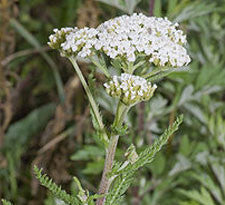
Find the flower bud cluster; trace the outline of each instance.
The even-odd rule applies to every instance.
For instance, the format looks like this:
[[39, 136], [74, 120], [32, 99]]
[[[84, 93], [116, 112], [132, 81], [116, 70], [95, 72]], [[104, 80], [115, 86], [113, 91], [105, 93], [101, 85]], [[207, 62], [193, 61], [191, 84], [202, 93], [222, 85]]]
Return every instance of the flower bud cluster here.
[[140, 13], [141, 14], [134, 14], [130, 16], [124, 15], [107, 21], [103, 23], [95, 29], [93, 28], [86, 28], [80, 29], [76, 28], [63, 28], [60, 30], [56, 29], [54, 30], [55, 34], [51, 35], [49, 44], [52, 48], [59, 49], [62, 54], [68, 56], [73, 56], [88, 57], [94, 53], [91, 51], [97, 50], [103, 52], [112, 59], [119, 58], [124, 59], [129, 62], [133, 62], [140, 56], [145, 56], [148, 61], [158, 66], [165, 66], [180, 67], [186, 65], [190, 62], [190, 58], [187, 53], [186, 49], [183, 47], [186, 43], [186, 37], [181, 30], [178, 29], [178, 23], [174, 24], [165, 18], [148, 17]]
[[129, 74], [124, 73], [120, 75], [122, 76], [113, 76], [112, 80], [107, 83], [103, 84], [106, 89], [106, 91], [110, 96], [118, 98], [125, 104], [129, 106], [129, 105], [133, 105], [139, 103], [137, 102], [145, 101], [149, 100], [152, 96], [154, 92], [157, 87], [154, 83], [153, 87], [150, 82], [147, 82], [144, 78], [137, 76]]

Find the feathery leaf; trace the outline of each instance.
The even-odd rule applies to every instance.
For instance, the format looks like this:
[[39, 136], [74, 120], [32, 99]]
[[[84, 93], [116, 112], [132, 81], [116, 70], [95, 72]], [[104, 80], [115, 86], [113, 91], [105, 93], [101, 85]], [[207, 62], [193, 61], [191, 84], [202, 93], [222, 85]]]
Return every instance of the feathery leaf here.
[[120, 202], [118, 202], [129, 187], [133, 180], [135, 173], [139, 168], [144, 166], [146, 164], [152, 162], [156, 154], [156, 153], [160, 151], [163, 145], [165, 145], [171, 135], [176, 131], [183, 120], [183, 116], [181, 114], [176, 120], [153, 144], [153, 145], [147, 148], [142, 152], [140, 154], [137, 160], [133, 163], [129, 163], [123, 168], [118, 168], [118, 170], [117, 171], [113, 170], [113, 173], [110, 174], [111, 177], [113, 174], [116, 179], [114, 180], [112, 188], [106, 198], [106, 204], [110, 205], [111, 204], [116, 204]]
[[64, 191], [66, 190], [61, 189], [61, 187], [54, 183], [51, 178], [49, 178], [46, 174], [42, 174], [42, 169], [40, 169], [36, 166], [34, 166], [34, 173], [36, 177], [42, 185], [46, 187], [54, 196], [63, 201], [67, 204], [76, 205], [82, 204], [81, 203], [77, 197], [72, 196]]

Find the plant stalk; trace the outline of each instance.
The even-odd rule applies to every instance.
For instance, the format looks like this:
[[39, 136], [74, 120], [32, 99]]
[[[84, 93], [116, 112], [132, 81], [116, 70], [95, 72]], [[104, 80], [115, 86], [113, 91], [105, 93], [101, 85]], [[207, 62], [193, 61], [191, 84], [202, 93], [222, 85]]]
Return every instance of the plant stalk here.
[[101, 116], [97, 105], [90, 90], [84, 77], [76, 61], [77, 60], [73, 58], [69, 58], [80, 80], [87, 95], [93, 112], [96, 120], [97, 120], [99, 127], [101, 131], [104, 131], [104, 144], [108, 144], [108, 142], [109, 140], [104, 128], [104, 124], [103, 124]]
[[[119, 136], [118, 134], [116, 135], [112, 134], [109, 142], [109, 146], [107, 147], [106, 152], [105, 163], [103, 172], [99, 188], [98, 194], [107, 194], [110, 186], [110, 182], [108, 176], [107, 176], [110, 171], [112, 170], [113, 164], [114, 159], [118, 141], [119, 140]], [[119, 101], [115, 118], [113, 124], [114, 127], [120, 128], [129, 109], [129, 107]], [[96, 205], [103, 205], [105, 202], [105, 197], [104, 197], [97, 199]]]

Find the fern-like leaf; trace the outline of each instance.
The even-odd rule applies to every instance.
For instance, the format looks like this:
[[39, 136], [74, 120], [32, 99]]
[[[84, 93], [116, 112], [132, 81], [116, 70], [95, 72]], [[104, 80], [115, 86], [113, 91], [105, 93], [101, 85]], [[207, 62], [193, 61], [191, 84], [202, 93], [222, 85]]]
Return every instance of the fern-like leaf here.
[[128, 173], [131, 171], [135, 171], [144, 166], [145, 164], [150, 163], [152, 162], [157, 152], [158, 152], [161, 150], [162, 146], [166, 144], [169, 138], [174, 132], [178, 130], [179, 125], [181, 124], [183, 120], [183, 116], [181, 114], [172, 125], [167, 129], [165, 131], [153, 144], [153, 145], [147, 148], [142, 152], [140, 154], [137, 161], [135, 163], [131, 164], [130, 164], [123, 169], [118, 172], [121, 173]]
[[135, 173], [139, 168], [144, 166], [146, 164], [152, 162], [156, 153], [160, 151], [163, 145], [165, 145], [171, 135], [176, 131], [183, 120], [183, 116], [181, 114], [176, 120], [153, 144], [153, 145], [147, 148], [142, 152], [140, 154], [138, 158], [133, 164], [129, 163], [126, 167], [122, 169], [117, 169], [120, 170], [116, 172], [114, 171], [113, 173], [116, 178], [114, 181], [113, 186], [106, 198], [106, 205], [118, 204], [121, 198], [126, 191], [129, 187], [133, 180]]
[[67, 204], [74, 205], [80, 205], [81, 203], [79, 199], [78, 198], [67, 193], [66, 192], [65, 190], [61, 189], [61, 187], [54, 183], [51, 178], [49, 178], [46, 174], [42, 174], [42, 169], [40, 169], [36, 166], [34, 166], [34, 173], [36, 177], [42, 185], [48, 189], [54, 196], [63, 201]]
[[123, 194], [124, 194], [129, 187], [133, 180], [135, 172], [133, 171], [132, 171], [127, 174], [123, 174], [118, 176], [115, 180], [113, 186], [113, 188], [109, 193], [106, 198], [106, 205], [114, 205], [118, 204], [119, 205], [122, 199]]

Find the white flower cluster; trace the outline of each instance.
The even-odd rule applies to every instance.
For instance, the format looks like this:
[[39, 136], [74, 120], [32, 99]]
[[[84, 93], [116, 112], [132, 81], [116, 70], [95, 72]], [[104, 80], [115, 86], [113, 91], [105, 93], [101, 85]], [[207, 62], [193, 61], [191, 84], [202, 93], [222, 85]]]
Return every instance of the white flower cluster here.
[[185, 48], [183, 46], [186, 42], [186, 37], [181, 30], [177, 30], [178, 24], [173, 24], [165, 18], [148, 17], [140, 13], [141, 14], [134, 14], [131, 16], [124, 15], [111, 20], [107, 21], [100, 25], [97, 29], [99, 31], [98, 35], [99, 41], [95, 46], [96, 50], [102, 49], [106, 54], [112, 58], [119, 57], [117, 56], [125, 57], [128, 61], [133, 62], [136, 60], [139, 55], [145, 55], [149, 60], [157, 66], [165, 66], [180, 67], [189, 63], [190, 62], [190, 58], [187, 53]]
[[89, 28], [85, 27], [85, 28], [77, 30], [66, 35], [66, 39], [64, 43], [61, 44], [62, 49], [65, 54], [70, 55], [77, 55], [80, 57], [84, 58], [91, 55], [92, 51], [91, 50], [96, 43], [97, 41], [96, 37], [97, 33], [98, 33], [96, 29], [92, 28]]
[[138, 76], [133, 75], [124, 73], [122, 73], [121, 76], [113, 76], [113, 79], [107, 83], [103, 84], [106, 89], [106, 91], [110, 96], [120, 98], [120, 99], [124, 104], [129, 105], [133, 105], [139, 102], [149, 100], [152, 96], [154, 92], [157, 87], [155, 84], [152, 87], [151, 83], [146, 81], [145, 79]]
[[111, 58], [114, 59], [118, 57], [127, 61], [133, 62], [140, 56], [145, 56], [149, 62], [153, 63], [157, 66], [165, 66], [180, 67], [189, 63], [190, 59], [185, 48], [183, 46], [186, 42], [186, 37], [181, 30], [177, 29], [178, 23], [174, 24], [165, 18], [148, 17], [140, 13], [141, 14], [134, 14], [131, 16], [124, 15], [105, 22], [95, 29], [93, 28], [86, 28], [80, 29], [76, 28], [64, 28], [60, 30], [56, 29], [55, 34], [51, 35], [49, 45], [53, 48], [59, 49], [63, 55], [71, 55], [83, 57], [87, 57], [91, 55], [93, 50], [97, 50], [103, 52]]
[[63, 28], [59, 30], [58, 29], [54, 29], [55, 34], [50, 35], [48, 45], [55, 49], [59, 49], [62, 55], [65, 56], [78, 56], [84, 58], [91, 55], [91, 48], [95, 45], [97, 40], [96, 38], [97, 30], [93, 28], [89, 28], [85, 27], [86, 28], [79, 29], [76, 27], [74, 28]]

